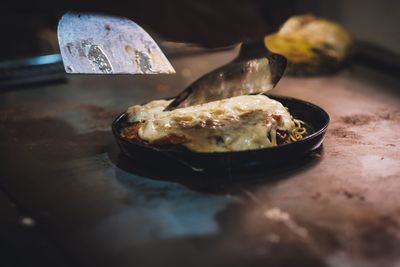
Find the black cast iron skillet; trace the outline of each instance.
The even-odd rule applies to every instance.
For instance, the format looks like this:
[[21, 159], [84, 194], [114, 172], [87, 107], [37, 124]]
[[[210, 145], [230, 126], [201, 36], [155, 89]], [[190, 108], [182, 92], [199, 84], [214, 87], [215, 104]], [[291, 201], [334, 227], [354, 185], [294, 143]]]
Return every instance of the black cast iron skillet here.
[[141, 142], [130, 141], [121, 137], [120, 132], [127, 125], [127, 117], [124, 113], [118, 116], [112, 124], [112, 130], [118, 144], [123, 154], [127, 156], [137, 163], [142, 164], [156, 168], [173, 168], [178, 165], [182, 165], [197, 171], [226, 171], [227, 169], [234, 170], [246, 170], [261, 167], [270, 167], [287, 162], [302, 158], [317, 148], [322, 144], [329, 122], [329, 116], [323, 109], [315, 105], [305, 101], [293, 98], [280, 96], [268, 96], [278, 101], [288, 108], [291, 114], [296, 118], [305, 122], [309, 134], [305, 138], [293, 143], [285, 144], [270, 148], [232, 152], [226, 152], [202, 153], [190, 151], [184, 147], [178, 145], [156, 146]]

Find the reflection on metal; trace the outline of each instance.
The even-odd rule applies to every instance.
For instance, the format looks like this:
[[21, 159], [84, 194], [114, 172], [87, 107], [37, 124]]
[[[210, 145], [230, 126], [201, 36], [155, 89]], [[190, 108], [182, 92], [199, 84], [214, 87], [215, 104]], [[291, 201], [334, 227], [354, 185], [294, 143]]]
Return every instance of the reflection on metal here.
[[137, 50], [136, 52], [135, 50], [135, 60], [137, 64], [140, 68], [143, 73], [150, 72], [152, 72], [152, 69], [151, 60], [148, 54], [142, 52]]
[[91, 61], [94, 66], [104, 73], [112, 73], [112, 67], [107, 57], [100, 47], [96, 45], [91, 45], [89, 49], [88, 55], [88, 59]]

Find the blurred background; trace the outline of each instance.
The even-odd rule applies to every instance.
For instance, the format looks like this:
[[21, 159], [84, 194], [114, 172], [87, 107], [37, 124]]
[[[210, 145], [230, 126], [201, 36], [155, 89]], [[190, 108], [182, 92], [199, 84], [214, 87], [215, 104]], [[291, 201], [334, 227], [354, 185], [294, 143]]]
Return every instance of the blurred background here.
[[400, 36], [397, 31], [400, 24], [400, 19], [398, 13], [400, 9], [400, 2], [395, 0], [336, 1], [286, 0], [275, 1], [267, 0], [244, 0], [234, 1], [222, 0], [218, 1], [210, 0], [195, 1], [173, 0], [168, 1], [152, 0], [141, 1], [133, 0], [129, 1], [115, 0], [111, 1], [99, 0], [95, 1], [91, 0], [81, 1], [76, 0], [60, 1], [33, 1], [23, 0], [15, 1], [7, 0], [2, 3], [0, 19], [2, 30], [3, 40], [0, 44], [0, 60], [58, 52], [58, 45], [56, 37], [56, 26], [62, 14], [69, 10], [94, 11], [124, 16], [131, 19], [153, 34], [165, 40], [194, 43], [211, 48], [231, 45], [247, 39], [253, 40], [262, 38], [266, 34], [276, 31], [285, 20], [292, 15], [308, 13], [328, 18], [341, 23], [359, 39], [377, 44], [382, 47], [400, 53]]

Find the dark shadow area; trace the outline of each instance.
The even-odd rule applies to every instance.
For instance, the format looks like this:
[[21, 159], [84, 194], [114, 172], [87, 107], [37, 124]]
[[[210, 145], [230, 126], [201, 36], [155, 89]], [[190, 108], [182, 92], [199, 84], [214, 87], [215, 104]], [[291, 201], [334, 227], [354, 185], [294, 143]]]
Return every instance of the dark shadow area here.
[[[8, 245], [8, 250], [1, 249], [8, 254], [2, 261], [7, 266], [54, 266], [56, 261], [58, 266], [76, 266], [73, 256], [66, 252], [64, 242], [58, 238], [59, 234], [57, 230], [59, 226], [58, 221], [61, 217], [64, 222], [69, 219], [63, 211], [75, 208], [69, 204], [70, 199], [65, 198], [60, 201], [53, 201], [55, 190], [60, 194], [68, 193], [64, 187], [56, 188], [55, 184], [68, 184], [72, 177], [72, 172], [66, 171], [69, 162], [80, 160], [100, 154], [105, 150], [106, 144], [112, 142], [111, 135], [108, 131], [96, 131], [80, 134], [67, 122], [60, 118], [54, 117], [32, 117], [29, 108], [1, 109], [0, 116], [0, 189], [12, 202], [15, 209], [32, 219], [34, 224], [29, 226], [25, 226], [19, 222], [4, 221], [4, 229], [9, 228], [13, 230], [3, 235], [0, 230], [0, 236], [5, 238], [4, 242], [12, 240]], [[53, 254], [45, 259], [41, 253]], [[9, 218], [2, 210], [1, 217]], [[79, 185], [72, 189], [79, 192]], [[25, 260], [17, 260], [22, 254]], [[1, 241], [0, 248], [5, 244]], [[70, 226], [78, 228], [75, 224]]]
[[380, 88], [378, 90], [383, 90], [394, 97], [400, 97], [400, 89], [399, 91], [400, 84], [400, 80], [398, 75], [393, 72], [386, 72], [378, 67], [374, 67], [368, 64], [362, 64], [354, 63], [349, 70], [350, 74], [354, 80], [360, 81], [364, 83], [372, 84]]
[[396, 77], [400, 71], [400, 54], [378, 45], [372, 43], [360, 41], [356, 43], [355, 53], [353, 57], [354, 62], [356, 63], [365, 65], [376, 70]]
[[157, 180], [178, 182], [194, 190], [203, 192], [222, 193], [236, 191], [238, 187], [244, 186], [260, 182], [267, 182], [272, 183], [276, 181], [290, 177], [293, 173], [305, 170], [313, 166], [318, 163], [323, 152], [322, 146], [310, 154], [299, 159], [280, 163], [273, 166], [257, 166], [252, 169], [239, 170], [223, 169], [211, 171], [195, 171], [189, 167], [178, 162], [169, 162], [167, 166], [164, 162], [139, 162], [131, 158], [126, 156], [117, 149], [118, 148], [114, 146], [109, 149], [108, 153], [110, 161], [119, 168], [125, 171], [135, 175]]

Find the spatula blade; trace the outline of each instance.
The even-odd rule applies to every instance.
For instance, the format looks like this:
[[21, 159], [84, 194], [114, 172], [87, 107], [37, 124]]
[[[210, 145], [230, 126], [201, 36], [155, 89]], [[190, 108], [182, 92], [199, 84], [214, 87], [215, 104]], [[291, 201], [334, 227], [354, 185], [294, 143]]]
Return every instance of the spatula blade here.
[[175, 73], [174, 69], [151, 36], [138, 25], [129, 19], [98, 14], [76, 13], [68, 12], [61, 19], [58, 26], [58, 37], [62, 59], [67, 73], [104, 74], [144, 74]]

